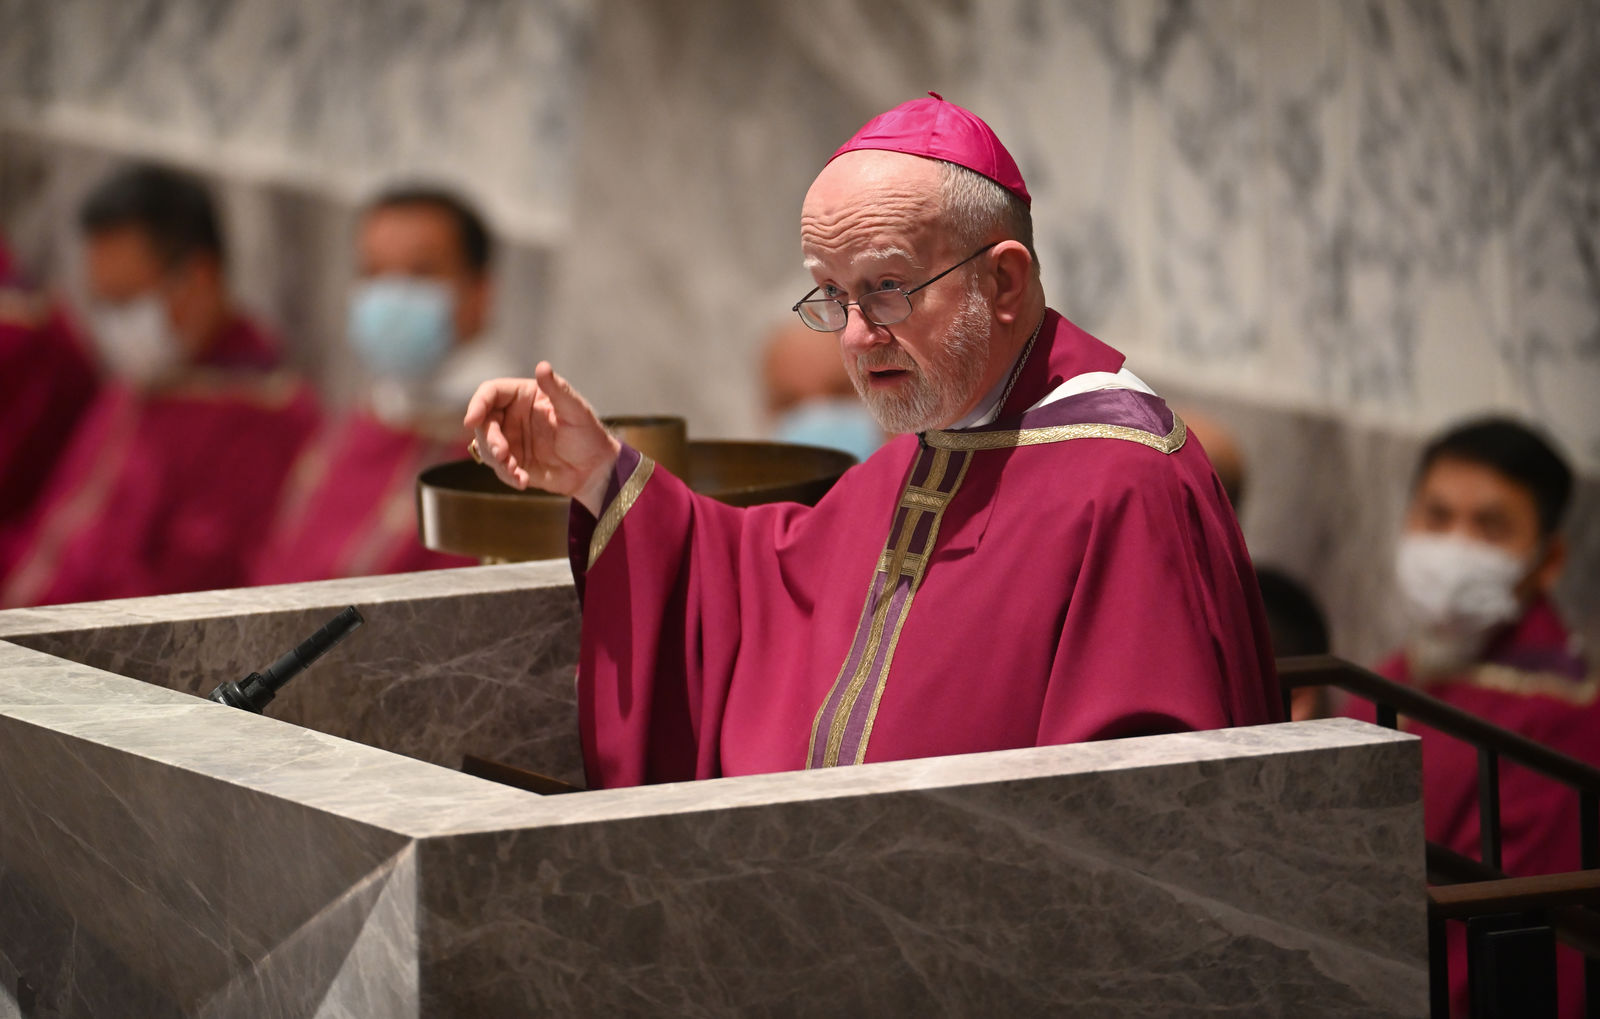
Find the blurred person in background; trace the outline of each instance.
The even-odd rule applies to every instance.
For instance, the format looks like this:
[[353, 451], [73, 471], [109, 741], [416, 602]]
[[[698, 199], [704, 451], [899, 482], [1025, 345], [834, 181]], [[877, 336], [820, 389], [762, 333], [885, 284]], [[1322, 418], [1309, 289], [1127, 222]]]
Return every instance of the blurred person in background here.
[[148, 388], [200, 367], [269, 370], [282, 359], [278, 340], [236, 306], [229, 292], [222, 229], [210, 195], [198, 179], [164, 167], [140, 163], [110, 176], [87, 197], [78, 220], [83, 234], [85, 276], [91, 304], [90, 319], [95, 347], [109, 375], [126, 383]]
[[[1257, 562], [1252, 554], [1275, 659], [1329, 653], [1330, 643], [1326, 616], [1309, 588], [1284, 570]], [[1178, 410], [1193, 436], [1201, 442], [1211, 460], [1226, 497], [1236, 516], [1242, 516], [1249, 472], [1248, 463], [1235, 433], [1216, 417], [1192, 404]], [[1325, 717], [1329, 710], [1325, 689], [1317, 687], [1295, 689], [1290, 696], [1290, 719], [1296, 721]]]
[[486, 335], [492, 295], [492, 238], [482, 218], [463, 198], [442, 188], [413, 186], [384, 191], [363, 210], [355, 239], [359, 278], [349, 299], [347, 337], [369, 377], [366, 392], [352, 412], [329, 424], [299, 459], [290, 490], [252, 577], [255, 583], [283, 583], [474, 564], [474, 560], [430, 551], [419, 540], [416, 512], [416, 477], [427, 466], [457, 458], [467, 437], [458, 412], [482, 378], [516, 370]]
[[1194, 405], [1179, 405], [1178, 412], [1185, 422], [1191, 434], [1199, 440], [1205, 449], [1236, 517], [1242, 515], [1242, 500], [1245, 490], [1247, 467], [1242, 450], [1235, 435], [1222, 421]]
[[0, 604], [11, 606], [94, 600], [235, 586], [244, 583], [254, 547], [270, 519], [291, 462], [315, 426], [318, 409], [305, 383], [273, 370], [280, 361], [280, 343], [236, 305], [228, 289], [224, 237], [211, 197], [199, 179], [164, 167], [138, 164], [114, 174], [90, 192], [79, 213], [94, 348], [105, 372], [104, 386], [84, 405], [81, 422], [52, 452], [56, 470], [27, 518], [17, 554], [0, 590]]
[[[1421, 454], [1396, 558], [1396, 575], [1410, 625], [1403, 647], [1377, 669], [1383, 675], [1592, 765], [1600, 766], [1600, 681], [1549, 598], [1567, 554], [1560, 528], [1574, 485], [1569, 465], [1544, 437], [1516, 421], [1492, 417], [1466, 423], [1432, 440]], [[1580, 864], [1577, 792], [1513, 764], [1501, 763], [1502, 869], [1514, 876], [1574, 871]], [[1480, 847], [1476, 748], [1407, 719], [1402, 726], [1422, 738], [1425, 825], [1428, 839], [1476, 860]], [[1563, 947], [1557, 952], [1562, 1016], [1578, 1016], [1581, 1010], [1581, 966], [1575, 952]], [[1459, 930], [1452, 930], [1450, 972], [1456, 1014], [1466, 1012], [1466, 970]], [[1371, 704], [1354, 703], [1350, 713], [1372, 721]]]
[[98, 375], [92, 356], [61, 303], [50, 298], [21, 275], [9, 251], [0, 241], [0, 579], [4, 578], [21, 542], [30, 510], [49, 478], [64, 438], [71, 435], [98, 388]]
[[[1275, 658], [1328, 654], [1331, 649], [1326, 617], [1311, 591], [1288, 573], [1271, 566], [1258, 566], [1256, 571], [1274, 651]], [[1300, 721], [1323, 717], [1329, 713], [1326, 691], [1321, 687], [1305, 687], [1292, 691], [1290, 721]]]
[[766, 409], [774, 440], [840, 449], [864, 461], [885, 442], [884, 433], [860, 398], [846, 370], [837, 343], [830, 334], [820, 333], [790, 318], [769, 335], [763, 354], [763, 380]]

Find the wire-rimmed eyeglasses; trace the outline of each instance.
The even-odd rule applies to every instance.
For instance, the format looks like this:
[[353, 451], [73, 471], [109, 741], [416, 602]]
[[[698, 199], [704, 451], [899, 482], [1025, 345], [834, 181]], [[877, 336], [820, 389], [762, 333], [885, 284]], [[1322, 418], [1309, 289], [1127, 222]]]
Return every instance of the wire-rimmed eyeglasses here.
[[905, 320], [912, 313], [911, 296], [965, 265], [1001, 242], [993, 241], [978, 249], [961, 261], [909, 290], [895, 289], [874, 291], [853, 302], [846, 302], [833, 298], [813, 298], [822, 287], [815, 287], [791, 308], [806, 326], [816, 331], [835, 332], [842, 330], [847, 323], [849, 306], [856, 306], [868, 322], [878, 326], [893, 325]]

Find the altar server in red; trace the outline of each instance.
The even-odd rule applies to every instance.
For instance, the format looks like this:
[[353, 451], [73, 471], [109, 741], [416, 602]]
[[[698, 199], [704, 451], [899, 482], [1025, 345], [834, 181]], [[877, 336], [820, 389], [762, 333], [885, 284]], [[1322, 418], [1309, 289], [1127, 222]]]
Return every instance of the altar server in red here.
[[22, 526], [9, 572], [0, 583], [0, 606], [37, 605], [239, 586], [247, 581], [246, 567], [273, 511], [292, 460], [316, 423], [317, 405], [309, 386], [277, 369], [282, 353], [277, 339], [237, 305], [230, 292], [221, 220], [203, 183], [187, 174], [151, 164], [121, 170], [96, 187], [81, 208], [91, 336], [106, 381], [85, 403], [74, 429], [59, 436], [51, 458], [56, 466]]
[[702, 496], [605, 432], [587, 403], [546, 364], [530, 379], [495, 379], [480, 387], [466, 414], [479, 450], [506, 481], [573, 495], [570, 548], [584, 608], [579, 686], [580, 720], [590, 784], [609, 786], [841, 765], [1270, 722], [1282, 713], [1259, 594], [1238, 525], [1204, 452], [1164, 401], [1125, 367], [1122, 355], [1047, 308], [1032, 243], [1030, 197], [1016, 163], [984, 121], [937, 96], [908, 102], [870, 121], [824, 166], [803, 202], [801, 250], [816, 286], [793, 307], [807, 327], [837, 335], [847, 372], [884, 431], [899, 436], [847, 474], [814, 509], [785, 503], [737, 510]]
[[[1431, 441], [1421, 456], [1396, 558], [1396, 573], [1410, 628], [1403, 646], [1377, 669], [1385, 676], [1600, 768], [1600, 677], [1550, 599], [1567, 557], [1561, 524], [1571, 496], [1573, 474], [1563, 458], [1543, 436], [1513, 419], [1490, 417], [1461, 424]], [[1578, 793], [1544, 776], [1506, 762], [1500, 772], [1502, 868], [1514, 876], [1569, 872], [1581, 866]], [[1425, 826], [1429, 840], [1476, 859], [1481, 854], [1477, 755], [1474, 746], [1405, 719], [1403, 727], [1422, 739]], [[1582, 1010], [1582, 965], [1577, 952], [1563, 947], [1557, 952], [1562, 1016], [1579, 1016]], [[1465, 1015], [1467, 987], [1464, 940], [1452, 929], [1451, 975], [1456, 1012]], [[1358, 701], [1351, 714], [1373, 721], [1372, 705]]]
[[299, 457], [286, 497], [252, 576], [254, 584], [283, 583], [474, 565], [473, 559], [428, 550], [419, 540], [416, 487], [419, 471], [459, 456], [467, 435], [459, 419], [460, 407], [485, 376], [518, 370], [505, 347], [488, 334], [493, 244], [486, 222], [464, 197], [441, 187], [409, 183], [384, 191], [367, 204], [355, 236], [358, 277], [349, 300], [346, 334], [366, 376], [363, 394], [346, 413], [330, 419]]
[[99, 388], [99, 375], [89, 348], [63, 305], [21, 275], [0, 242], [0, 583], [17, 553], [30, 512], [57, 465], [61, 446], [72, 434]]

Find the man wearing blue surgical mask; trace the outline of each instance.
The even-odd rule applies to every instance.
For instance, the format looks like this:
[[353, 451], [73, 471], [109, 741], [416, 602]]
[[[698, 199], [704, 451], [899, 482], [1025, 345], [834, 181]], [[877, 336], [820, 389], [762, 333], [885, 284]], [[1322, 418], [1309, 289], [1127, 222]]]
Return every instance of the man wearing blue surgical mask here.
[[358, 276], [349, 298], [345, 337], [360, 360], [368, 382], [362, 398], [348, 414], [330, 424], [301, 459], [289, 496], [254, 572], [255, 583], [280, 583], [468, 565], [469, 560], [427, 551], [418, 540], [414, 506], [416, 474], [435, 463], [457, 458], [464, 438], [458, 411], [483, 378], [513, 374], [519, 367], [485, 336], [492, 294], [492, 238], [482, 218], [463, 198], [443, 188], [418, 186], [385, 191], [364, 208], [355, 233]]
[[368, 401], [372, 412], [392, 424], [409, 428], [443, 413], [452, 439], [463, 392], [468, 400], [481, 379], [515, 368], [486, 335], [493, 287], [491, 274], [492, 240], [484, 220], [466, 200], [443, 188], [419, 186], [393, 189], [378, 196], [365, 209], [357, 229], [358, 278], [349, 300], [346, 337], [372, 381]]
[[[1566, 561], [1566, 546], [1559, 529], [1573, 489], [1572, 471], [1549, 442], [1530, 428], [1505, 418], [1484, 418], [1457, 427], [1428, 443], [1420, 460], [1394, 564], [1408, 631], [1402, 649], [1377, 670], [1390, 678], [1419, 687], [1433, 697], [1600, 767], [1600, 679], [1549, 597]], [[1579, 868], [1576, 793], [1525, 769], [1503, 766], [1500, 778], [1503, 868], [1513, 876], [1571, 871]], [[1479, 852], [1476, 750], [1469, 744], [1407, 722], [1422, 739], [1425, 823], [1429, 840], [1475, 859]], [[1563, 950], [1558, 959], [1562, 1016], [1581, 1014], [1581, 968], [1574, 952]], [[1458, 1012], [1465, 1015], [1466, 973], [1460, 945], [1453, 944], [1450, 970]], [[1351, 712], [1372, 721], [1370, 704]]]

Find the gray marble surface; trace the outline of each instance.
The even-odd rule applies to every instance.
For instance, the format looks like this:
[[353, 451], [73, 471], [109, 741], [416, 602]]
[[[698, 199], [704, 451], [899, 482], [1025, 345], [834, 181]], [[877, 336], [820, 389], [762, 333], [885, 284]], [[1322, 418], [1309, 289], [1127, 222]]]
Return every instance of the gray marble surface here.
[[451, 997], [423, 997], [449, 1014], [508, 1014], [526, 1006], [547, 1014], [1078, 1014], [1423, 1015], [1425, 984], [1421, 839], [1414, 747], [1340, 723], [1306, 732], [1280, 728], [1024, 752], [720, 783], [784, 790], [768, 805], [653, 813], [542, 832], [501, 832], [422, 843], [425, 865], [451, 875], [442, 885], [424, 881], [422, 908], [441, 925], [425, 956]]
[[[254, 726], [305, 732], [172, 693], [168, 701], [106, 699], [91, 704], [11, 705], [0, 691], [0, 815], [8, 819], [0, 828], [0, 925], [8, 958], [38, 988], [43, 1014], [118, 1015], [123, 1002], [147, 1002], [121, 1014], [193, 1014], [236, 979], [242, 961], [262, 961], [314, 930], [321, 941], [297, 973], [283, 975], [267, 997], [288, 1002], [307, 994], [313, 1002], [339, 963], [338, 938], [354, 939], [364, 913], [358, 890], [407, 844], [405, 837], [287, 798], [229, 783], [215, 773], [281, 766], [292, 754], [256, 756]], [[0, 667], [9, 687], [16, 669]], [[231, 1014], [273, 1014], [251, 1007]]]
[[104, 1015], [131, 1006], [141, 1015], [886, 1014], [1091, 1011], [1097, 1014], [1422, 1015], [1425, 986], [1420, 791], [1416, 740], [1346, 719], [539, 798], [435, 766], [0, 641], [0, 876], [0, 974], [27, 979], [39, 1015]]
[[202, 593], [0, 612], [0, 639], [172, 689], [204, 695], [221, 682], [264, 668], [349, 603], [359, 606], [367, 620], [346, 641], [285, 688], [266, 710], [275, 718], [452, 768], [459, 768], [464, 753], [488, 757], [581, 785], [584, 772], [576, 735], [577, 606], [566, 562], [547, 562]]

